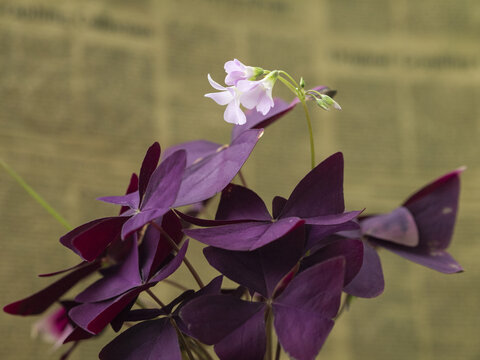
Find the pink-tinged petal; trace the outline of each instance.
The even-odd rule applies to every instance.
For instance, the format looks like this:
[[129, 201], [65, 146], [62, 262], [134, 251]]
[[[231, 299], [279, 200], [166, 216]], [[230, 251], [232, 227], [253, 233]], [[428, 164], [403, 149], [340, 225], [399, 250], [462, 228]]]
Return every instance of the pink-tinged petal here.
[[134, 192], [126, 195], [118, 196], [113, 196], [103, 197], [97, 198], [97, 200], [118, 205], [120, 205], [123, 207], [127, 207], [133, 209], [138, 209], [140, 201], [139, 193], [140, 192], [136, 191]]
[[133, 242], [130, 253], [123, 263], [114, 271], [109, 273], [104, 277], [98, 280], [76, 296], [75, 301], [82, 303], [103, 301], [120, 295], [137, 286], [142, 285], [142, 280], [139, 271], [138, 248], [136, 245], [136, 239], [131, 239], [130, 242]]
[[210, 265], [232, 280], [246, 287], [253, 292], [258, 292], [268, 299], [272, 296], [276, 287], [279, 282], [296, 264], [302, 255], [305, 235], [303, 227], [299, 227], [281, 238], [263, 247], [253, 251], [233, 251], [210, 247], [204, 248], [204, 254]]
[[240, 97], [240, 102], [245, 108], [250, 109], [256, 108], [258, 104], [265, 92], [265, 88], [257, 81], [256, 82], [252, 81], [245, 80], [237, 82], [237, 87], [241, 94]]
[[[138, 177], [134, 172], [131, 177], [130, 181], [125, 194], [127, 195], [135, 192], [138, 191], [139, 181]], [[131, 208], [128, 206], [122, 206], [119, 212], [119, 216]], [[136, 203], [132, 204], [137, 206], [133, 208], [138, 208], [139, 203], [140, 201], [138, 197], [138, 203]]]
[[[180, 317], [187, 326], [191, 334], [204, 343], [209, 345], [218, 344], [219, 348], [215, 349], [220, 358], [229, 360], [236, 359], [262, 360], [266, 349], [264, 316], [265, 304], [257, 302], [248, 302], [229, 295], [205, 295], [192, 300], [183, 307], [180, 312]], [[226, 343], [231, 344], [228, 350]]]
[[108, 246], [110, 244], [119, 238], [120, 232], [123, 225], [127, 220], [127, 217], [111, 217], [92, 221], [77, 228], [60, 238], [60, 242], [67, 247], [71, 249], [85, 260], [88, 261], [92, 261], [102, 254]]
[[159, 282], [163, 280], [175, 272], [180, 266], [186, 254], [188, 247], [189, 242], [188, 238], [184, 243], [175, 257], [166, 265], [162, 268], [155, 274], [153, 276], [151, 280], [148, 281], [151, 283], [155, 283]]
[[458, 203], [460, 188], [460, 182], [459, 175], [465, 168], [461, 168], [443, 176], [428, 185], [413, 195], [403, 204], [412, 214], [416, 222], [419, 233], [419, 248], [433, 250], [444, 250], [449, 246], [453, 233], [458, 207]]
[[360, 270], [352, 280], [344, 289], [345, 292], [356, 297], [368, 298], [372, 298], [380, 295], [384, 289], [384, 280], [381, 262], [376, 250], [366, 242], [363, 242], [364, 249], [363, 254], [363, 261]]
[[223, 91], [227, 90], [227, 88], [221, 85], [214, 81], [210, 75], [209, 73], [207, 76], [207, 77], [210, 84], [214, 89], [218, 90]]
[[202, 160], [186, 169], [183, 178], [177, 198], [171, 207], [176, 207], [195, 203], [209, 198], [219, 192], [230, 183], [248, 158], [259, 139], [263, 134], [263, 130], [252, 129], [244, 132], [240, 136], [233, 140], [231, 144], [218, 151], [214, 154]]
[[141, 167], [139, 178], [139, 197], [141, 200], [147, 188], [150, 178], [157, 167], [160, 157], [161, 149], [159, 144], [160, 143], [156, 142], [151, 145], [146, 154]]
[[344, 280], [345, 261], [343, 257], [338, 257], [315, 265], [297, 275], [291, 282], [280, 296], [273, 301], [274, 325], [281, 344], [285, 351], [296, 359], [303, 360], [313, 360], [320, 350], [333, 325], [332, 319], [336, 314], [340, 305], [341, 294]]
[[217, 220], [225, 220], [229, 221], [234, 220], [248, 220], [271, 221], [272, 219], [263, 200], [253, 191], [243, 186], [232, 184], [230, 184], [222, 191], [222, 195], [217, 210], [215, 218]]
[[186, 150], [186, 168], [193, 164], [197, 162], [210, 155], [215, 154], [217, 150], [221, 149], [223, 145], [208, 141], [204, 140], [198, 140], [196, 141], [192, 141], [172, 146], [166, 149], [163, 154], [163, 157], [166, 158], [171, 155], [175, 152], [179, 150]]
[[417, 227], [414, 218], [407, 208], [404, 207], [400, 207], [387, 214], [368, 217], [361, 221], [360, 223], [362, 234], [374, 237], [383, 240], [389, 241], [397, 244], [412, 247], [419, 245], [419, 236]]
[[253, 222], [233, 224], [201, 229], [192, 229], [184, 230], [185, 234], [205, 244], [228, 250], [240, 250], [238, 251], [254, 250], [280, 238], [304, 223], [303, 220], [296, 218], [282, 219], [276, 222]]
[[[140, 253], [141, 265], [140, 265], [142, 277], [145, 281], [151, 277], [158, 269], [158, 268], [172, 251], [172, 247], [169, 242], [161, 232], [153, 226], [149, 226], [146, 231], [143, 241], [139, 249]], [[160, 224], [167, 234], [173, 239], [176, 244], [180, 243], [183, 237], [181, 223], [177, 216], [171, 210], [163, 216], [163, 218], [156, 222]]]
[[126, 307], [130, 305], [133, 300], [144, 290], [154, 285], [152, 284], [148, 284], [134, 289], [133, 289], [122, 295], [113, 299], [100, 302], [82, 304], [73, 308], [69, 311], [69, 315], [72, 321], [80, 327], [93, 334], [98, 334]]
[[26, 316], [39, 314], [43, 312], [55, 302], [64, 294], [81, 280], [88, 276], [97, 270], [100, 266], [100, 262], [93, 262], [93, 263], [75, 270], [50, 285], [42, 290], [28, 297], [5, 306], [3, 310], [8, 313], [14, 315], [21, 315]]
[[186, 152], [183, 150], [178, 150], [167, 158], [163, 160], [159, 166], [152, 175], [148, 184], [140, 209], [143, 210], [160, 209], [169, 208], [174, 202], [180, 187], [181, 180], [185, 170], [186, 158]]
[[242, 125], [246, 123], [246, 117], [240, 107], [240, 103], [237, 101], [231, 101], [226, 108], [224, 114], [224, 119], [226, 122], [238, 125]]
[[218, 105], [222, 105], [223, 106], [228, 104], [232, 104], [234, 99], [234, 95], [231, 91], [227, 90], [224, 91], [215, 93], [208, 93], [203, 96], [210, 98], [215, 101]]
[[123, 225], [121, 232], [121, 238], [125, 239], [136, 231], [140, 229], [146, 224], [153, 220], [162, 216], [169, 210], [168, 206], [167, 208], [154, 209], [148, 210], [143, 210], [128, 219]]
[[295, 188], [284, 207], [280, 217], [295, 216], [303, 218], [309, 218], [323, 215], [327, 215], [343, 213], [344, 209], [343, 184], [343, 154], [339, 152], [332, 155], [317, 166], [306, 175]]
[[312, 225], [336, 225], [348, 222], [355, 219], [359, 215], [361, 214], [363, 210], [361, 211], [353, 211], [344, 213], [325, 215], [320, 215], [320, 216], [304, 218], [306, 223]]
[[140, 359], [171, 360], [181, 360], [182, 358], [176, 331], [170, 323], [169, 318], [165, 318], [157, 320], [147, 321], [135, 325], [125, 331], [113, 340], [102, 349], [99, 355], [100, 360], [136, 360]]
[[274, 102], [272, 96], [272, 89], [266, 89], [266, 91], [259, 97], [258, 102], [255, 109], [263, 115], [266, 115], [269, 111], [274, 105]]

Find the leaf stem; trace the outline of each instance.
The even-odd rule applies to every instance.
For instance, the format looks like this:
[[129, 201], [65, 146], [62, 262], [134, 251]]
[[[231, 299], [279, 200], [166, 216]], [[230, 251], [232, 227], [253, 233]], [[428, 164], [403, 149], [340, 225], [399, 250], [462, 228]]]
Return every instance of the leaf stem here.
[[72, 230], [73, 228], [49, 203], [35, 191], [32, 187], [27, 184], [25, 180], [18, 174], [7, 164], [0, 158], [0, 166], [4, 168], [4, 169], [19, 185], [51, 215], [68, 230]]
[[238, 173], [239, 178], [241, 182], [244, 187], [248, 187], [245, 179], [242, 172], [241, 173], [241, 169]]
[[[183, 259], [183, 261], [199, 286], [201, 289], [205, 286], [200, 277], [186, 256]], [[161, 226], [156, 223], [157, 222], [152, 221], [151, 224], [165, 236], [169, 243], [177, 253], [181, 250], [180, 249], [173, 239], [170, 236]]]
[[280, 360], [281, 350], [281, 346], [279, 341], [277, 337], [277, 342], [275, 356], [275, 360]]
[[265, 360], [272, 360], [272, 340], [273, 324], [273, 320], [271, 304], [270, 306], [269, 304], [267, 309], [266, 316], [266, 337], [267, 335], [266, 344], [266, 349]]
[[307, 105], [305, 100], [304, 98], [300, 100], [305, 113], [309, 134], [310, 145], [311, 159], [311, 166], [312, 170], [314, 168], [316, 163], [315, 158], [315, 150], [313, 132], [311, 121]]

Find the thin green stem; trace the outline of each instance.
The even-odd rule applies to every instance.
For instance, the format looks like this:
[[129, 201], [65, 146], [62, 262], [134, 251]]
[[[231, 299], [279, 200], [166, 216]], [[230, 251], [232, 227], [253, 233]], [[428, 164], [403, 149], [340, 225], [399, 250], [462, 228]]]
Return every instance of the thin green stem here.
[[296, 82], [292, 76], [291, 76], [286, 72], [282, 70], [279, 70], [278, 73], [287, 76], [288, 79], [292, 82], [295, 87], [300, 88], [300, 87], [297, 82]]
[[241, 182], [244, 187], [248, 187], [245, 179], [242, 172], [241, 173], [241, 169], [238, 173], [239, 178]]
[[295, 95], [296, 96], [300, 98], [301, 97], [301, 93], [297, 90], [299, 89], [297, 88], [293, 85], [286, 79], [281, 76], [278, 76], [278, 80], [279, 80], [292, 91]]
[[18, 174], [8, 165], [0, 158], [0, 164], [4, 169], [19, 185], [51, 215], [68, 230], [72, 230], [73, 228], [53, 207], [30, 186], [25, 182], [22, 177]]
[[[183, 261], [199, 286], [201, 289], [205, 286], [200, 277], [186, 256], [183, 259]], [[177, 253], [181, 250], [180, 249], [173, 239], [170, 236], [162, 227], [153, 221], [150, 223], [165, 236], [169, 243]]]
[[169, 319], [171, 324], [175, 329], [180, 342], [183, 346], [186, 352], [189, 359], [190, 360], [194, 360], [193, 354], [192, 354], [190, 349], [183, 334], [179, 328], [178, 327], [174, 319], [170, 317]]
[[311, 166], [312, 170], [314, 168], [316, 163], [315, 158], [315, 150], [313, 132], [311, 121], [307, 105], [305, 99], [300, 99], [302, 106], [304, 110], [307, 121], [308, 128], [309, 134], [310, 145], [311, 159]]
[[209, 360], [214, 360], [212, 357], [205, 348], [203, 344], [197, 340], [192, 338], [188, 338], [188, 339], [190, 342], [195, 344], [195, 346], [200, 354], [204, 356], [204, 359]]

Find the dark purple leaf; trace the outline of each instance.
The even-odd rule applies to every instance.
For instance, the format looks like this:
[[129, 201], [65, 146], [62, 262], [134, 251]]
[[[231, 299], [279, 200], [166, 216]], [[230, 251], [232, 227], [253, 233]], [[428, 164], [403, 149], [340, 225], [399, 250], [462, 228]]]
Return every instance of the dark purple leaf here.
[[273, 301], [274, 325], [281, 344], [287, 353], [299, 360], [313, 360], [318, 353], [333, 326], [332, 318], [336, 315], [339, 307], [344, 279], [344, 272], [345, 262], [344, 258], [338, 257], [313, 266], [299, 274], [294, 278], [280, 296]]
[[361, 228], [363, 234], [405, 246], [414, 247], [419, 244], [419, 236], [417, 227], [414, 218], [408, 209], [404, 207], [400, 207], [387, 214], [385, 214], [368, 217], [360, 222]]
[[223, 148], [214, 154], [208, 156], [187, 168], [184, 174], [181, 186], [176, 200], [172, 207], [177, 207], [190, 204], [204, 200], [211, 197], [222, 190], [235, 176], [248, 158], [255, 145], [263, 133], [263, 130], [248, 130], [232, 141], [230, 145]]
[[305, 252], [309, 250], [316, 251], [315, 249], [326, 245], [330, 242], [328, 239], [329, 236], [341, 231], [356, 230], [360, 228], [357, 222], [351, 221], [340, 224], [333, 225], [311, 226], [307, 226], [307, 239], [305, 248]]
[[128, 219], [124, 224], [121, 230], [121, 238], [125, 239], [136, 231], [140, 229], [151, 221], [163, 216], [170, 209], [167, 207], [165, 208], [158, 208], [147, 210], [143, 210]]
[[345, 259], [345, 276], [344, 285], [346, 285], [358, 274], [363, 262], [363, 244], [361, 240], [353, 239], [342, 239], [324, 247], [302, 260], [302, 267], [301, 271], [314, 265], [336, 257], [343, 256]]
[[375, 249], [363, 240], [363, 245], [364, 249], [363, 254], [363, 261], [360, 270], [352, 280], [344, 289], [345, 292], [351, 295], [364, 298], [372, 298], [380, 295], [384, 289], [384, 278], [380, 259]]
[[253, 191], [243, 186], [233, 184], [229, 184], [222, 192], [222, 194], [215, 218], [217, 220], [224, 220], [228, 221], [235, 220], [246, 220], [271, 221], [272, 219], [263, 200]]
[[169, 318], [164, 318], [158, 320], [146, 321], [136, 325], [128, 329], [113, 340], [102, 349], [99, 355], [100, 360], [136, 360], [140, 359], [171, 360], [182, 360], [176, 332], [170, 323]]
[[140, 202], [143, 197], [146, 190], [151, 176], [157, 167], [160, 157], [161, 149], [159, 143], [155, 141], [150, 147], [147, 151], [142, 164], [139, 176], [139, 182], [138, 189]]
[[142, 285], [142, 280], [139, 273], [138, 250], [135, 238], [129, 241], [134, 243], [128, 256], [120, 267], [116, 268], [115, 271], [98, 280], [76, 296], [75, 301], [82, 303], [103, 301], [120, 295], [137, 286]]
[[265, 352], [265, 327], [264, 318], [265, 304], [254, 302], [248, 302], [229, 295], [205, 295], [192, 300], [181, 309], [180, 316], [189, 329], [190, 333], [204, 343], [209, 345], [218, 344], [215, 350], [222, 360], [242, 359], [261, 360]]
[[188, 238], [184, 243], [175, 257], [167, 265], [162, 268], [155, 274], [154, 274], [149, 282], [155, 283], [160, 281], [166, 278], [176, 271], [181, 264], [186, 254], [188, 247], [189, 242]]
[[278, 218], [283, 208], [287, 202], [287, 199], [284, 198], [280, 196], [275, 196], [272, 201], [272, 212], [273, 218]]
[[[135, 192], [138, 191], [139, 184], [139, 180], [137, 175], [134, 172], [131, 177], [129, 185], [127, 188], [126, 193], [127, 195]], [[122, 214], [131, 208], [128, 206], [122, 206], [120, 211], [119, 214]]]
[[179, 150], [186, 150], [186, 168], [198, 162], [204, 158], [215, 153], [221, 149], [225, 145], [214, 143], [209, 141], [203, 140], [196, 140], [172, 146], [166, 149], [163, 157], [166, 158], [175, 152]]
[[268, 299], [272, 296], [276, 287], [279, 282], [296, 264], [302, 255], [305, 235], [304, 232], [304, 227], [299, 227], [272, 243], [253, 251], [233, 251], [210, 247], [204, 249], [204, 254], [210, 264], [227, 277], [251, 290], [259, 293]]
[[343, 186], [343, 156], [341, 152], [332, 155], [318, 165], [305, 176], [295, 188], [286, 203], [281, 213], [280, 217], [296, 216], [303, 218], [308, 218], [317, 217], [323, 215], [329, 215], [343, 213], [344, 209]]
[[23, 315], [23, 316], [40, 314], [46, 310], [64, 294], [81, 280], [96, 271], [100, 266], [100, 262], [94, 262], [84, 267], [78, 268], [50, 285], [42, 290], [28, 297], [5, 306], [3, 310], [8, 313], [14, 315]]
[[250, 222], [226, 225], [202, 229], [191, 229], [183, 231], [185, 234], [205, 244], [228, 250], [254, 250], [267, 244], [283, 236], [305, 222], [298, 218], [291, 217], [282, 219], [275, 222]]
[[119, 238], [122, 225], [129, 218], [123, 217], [109, 217], [107, 218], [97, 219], [76, 228], [60, 238], [60, 242], [65, 246], [71, 249], [85, 260], [90, 261], [94, 260], [103, 253], [109, 244]]

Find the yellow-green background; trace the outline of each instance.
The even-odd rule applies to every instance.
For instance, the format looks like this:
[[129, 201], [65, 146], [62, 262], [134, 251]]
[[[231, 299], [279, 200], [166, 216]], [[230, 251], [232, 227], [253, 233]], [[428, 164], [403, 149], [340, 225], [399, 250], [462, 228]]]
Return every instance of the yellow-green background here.
[[[319, 358], [346, 360], [371, 359], [480, 359], [478, 308], [480, 297], [478, 260], [480, 253], [478, 214], [480, 207], [479, 113], [480, 81], [480, 2], [473, 0], [310, 0], [196, 0], [22, 1], [4, 0], [0, 2], [0, 155], [74, 225], [117, 213], [115, 208], [94, 200], [97, 196], [122, 194], [131, 172], [138, 170], [146, 148], [155, 140], [165, 146], [199, 138], [228, 143], [230, 127], [222, 119], [223, 108], [202, 96], [211, 90], [205, 77], [208, 72], [221, 83], [224, 62], [235, 57], [247, 64], [286, 70], [297, 78], [303, 76], [310, 86], [323, 84], [339, 90], [337, 98], [344, 111], [331, 114], [312, 107], [318, 161], [339, 149], [345, 154], [345, 195], [347, 208], [383, 213], [394, 208], [413, 191], [442, 174], [466, 164], [469, 168], [463, 175], [460, 211], [451, 252], [467, 271], [462, 274], [444, 276], [382, 251], [386, 286], [385, 293], [377, 299], [356, 301], [335, 327]], [[31, 200], [3, 170], [0, 175], [0, 302], [1, 306], [37, 291], [50, 282], [35, 275], [74, 265], [79, 259], [57, 241], [66, 230]], [[274, 194], [287, 196], [309, 168], [308, 137], [300, 108], [266, 130], [244, 170], [249, 185], [269, 203]], [[61, 353], [49, 354], [50, 345], [30, 338], [30, 328], [35, 319], [15, 317], [0, 313], [0, 359], [54, 359]], [[93, 359], [111, 335], [110, 329], [105, 337], [81, 345], [71, 359]], [[201, 264], [201, 255], [192, 248], [188, 255]], [[289, 99], [290, 95], [278, 85], [273, 92]], [[157, 292], [167, 298], [172, 294], [163, 287]]]

